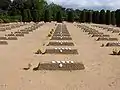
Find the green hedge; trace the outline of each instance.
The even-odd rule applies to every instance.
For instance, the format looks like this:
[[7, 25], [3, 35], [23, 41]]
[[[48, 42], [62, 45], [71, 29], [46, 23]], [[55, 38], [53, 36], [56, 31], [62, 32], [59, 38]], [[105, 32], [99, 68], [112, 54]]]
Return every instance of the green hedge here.
[[0, 18], [0, 23], [4, 23], [2, 22], [6, 23], [15, 22], [22, 21], [22, 16], [5, 16], [1, 15]]

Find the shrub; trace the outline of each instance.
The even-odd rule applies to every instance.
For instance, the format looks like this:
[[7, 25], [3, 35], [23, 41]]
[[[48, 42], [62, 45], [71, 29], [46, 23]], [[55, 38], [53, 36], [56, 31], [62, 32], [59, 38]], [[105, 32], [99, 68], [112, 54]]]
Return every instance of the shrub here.
[[10, 23], [10, 20], [6, 18], [3, 19], [4, 23]]
[[1, 19], [0, 18], [0, 23], [4, 23], [5, 22]]

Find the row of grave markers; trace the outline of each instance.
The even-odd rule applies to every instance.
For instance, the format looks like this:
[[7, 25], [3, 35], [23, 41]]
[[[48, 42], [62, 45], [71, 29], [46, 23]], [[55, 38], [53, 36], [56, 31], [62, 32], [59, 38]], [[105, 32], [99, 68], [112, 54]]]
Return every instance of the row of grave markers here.
[[[77, 49], [74, 49], [70, 47], [67, 46], [73, 46], [72, 47], [74, 46], [74, 42], [73, 44], [71, 36], [66, 27], [66, 25], [62, 24], [58, 24], [58, 25], [54, 33], [53, 34], [53, 35], [50, 40], [49, 45], [48, 43], [47, 47], [52, 46], [56, 48], [48, 49], [46, 49], [44, 54], [66, 54], [64, 55], [73, 54], [78, 54], [78, 53]], [[76, 70], [84, 70], [85, 68], [84, 64], [80, 62], [76, 62], [68, 60], [53, 60], [55, 61], [47, 62], [40, 62], [37, 67], [33, 68], [34, 71], [41, 70], [64, 70], [62, 71], [71, 70], [69, 71]], [[67, 47], [57, 47], [58, 46], [65, 46]], [[38, 52], [37, 55], [39, 52], [38, 50]]]
[[[5, 34], [5, 35], [0, 37], [0, 45], [8, 45], [7, 39], [8, 40], [18, 40], [18, 37], [24, 37], [25, 34], [29, 34], [29, 33], [34, 31], [32, 30], [35, 30], [44, 24], [42, 23], [43, 24], [39, 23], [39, 24], [34, 23], [34, 24], [28, 27], [21, 30], [19, 30], [14, 32], [8, 33], [10, 34]], [[23, 26], [24, 25], [19, 25], [19, 26]], [[27, 24], [23, 24], [25, 25]]]
[[[95, 40], [98, 41], [109, 41], [105, 44], [102, 44], [101, 47], [105, 47], [103, 46], [108, 47], [112, 47], [115, 49], [112, 50], [112, 54], [109, 55], [120, 55], [120, 49], [116, 48], [119, 47], [120, 47], [120, 42], [118, 40], [120, 39], [116, 38], [110, 37], [110, 35], [105, 35], [105, 34], [100, 32], [95, 29], [89, 27], [85, 25], [80, 24], [82, 25], [77, 25], [77, 27], [82, 28], [80, 29], [84, 31], [82, 32], [88, 32], [88, 35], [92, 34], [91, 35], [91, 37], [99, 37]], [[100, 28], [104, 30], [110, 31], [112, 33], [118, 33], [119, 36], [120, 34], [120, 30], [119, 29], [115, 29], [107, 26], [103, 26], [99, 25], [101, 26], [97, 25], [90, 25], [93, 27]], [[116, 42], [113, 42], [114, 41]]]
[[[58, 24], [58, 25], [51, 39], [50, 40], [49, 44], [46, 46], [55, 46], [55, 49], [46, 49], [46, 53], [53, 54], [78, 54], [78, 53], [77, 49], [74, 49], [67, 46], [70, 46], [74, 46], [74, 42], [73, 44], [72, 39], [70, 33], [69, 33], [65, 24]], [[66, 46], [65, 48], [63, 47], [57, 47], [56, 46], [62, 46]]]

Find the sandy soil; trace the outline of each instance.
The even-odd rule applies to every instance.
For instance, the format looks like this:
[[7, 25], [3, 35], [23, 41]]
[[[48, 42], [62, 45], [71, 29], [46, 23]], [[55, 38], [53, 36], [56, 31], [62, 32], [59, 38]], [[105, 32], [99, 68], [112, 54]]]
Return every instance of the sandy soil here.
[[[110, 48], [100, 47], [100, 43], [95, 41], [94, 39], [90, 37], [84, 32], [79, 28], [75, 27], [73, 24], [69, 23], [64, 23], [66, 24], [69, 31], [73, 40], [74, 45], [75, 44], [74, 48], [78, 48], [77, 49], [79, 53], [78, 55], [52, 55], [52, 56], [47, 54], [43, 55], [36, 55], [33, 53], [37, 51], [36, 50], [40, 48], [40, 47], [46, 39], [47, 33], [48, 35], [49, 30], [55, 27], [53, 23], [46, 23], [38, 29], [32, 33], [29, 34], [22, 38], [18, 38], [20, 39], [16, 41], [9, 41], [9, 45], [0, 45], [0, 51], [1, 49], [0, 56], [0, 90], [120, 90], [120, 64], [119, 66], [120, 61], [119, 56], [113, 56], [109, 55], [111, 52], [112, 48]], [[21, 68], [27, 67], [28, 63], [30, 63], [33, 65], [32, 68], [36, 66], [37, 66], [38, 62], [46, 62], [51, 61], [53, 60], [71, 60], [80, 62], [84, 63], [85, 66], [85, 70], [68, 72], [70, 71], [40, 71], [34, 72], [31, 68], [29, 71], [25, 71]], [[115, 36], [118, 37], [119, 39], [119, 36]]]

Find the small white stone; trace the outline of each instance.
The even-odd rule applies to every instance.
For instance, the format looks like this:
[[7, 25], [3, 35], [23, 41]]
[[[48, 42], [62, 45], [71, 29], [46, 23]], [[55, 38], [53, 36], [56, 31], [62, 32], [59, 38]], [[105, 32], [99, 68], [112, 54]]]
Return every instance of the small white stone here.
[[62, 63], [60, 61], [56, 61], [58, 63]]
[[61, 64], [59, 64], [59, 67], [63, 67], [63, 65]]
[[54, 49], [57, 50], [57, 48]]
[[60, 61], [63, 63], [65, 63], [65, 61]]
[[71, 48], [68, 49], [71, 50]]
[[60, 52], [63, 52], [61, 49]]
[[62, 48], [57, 48], [60, 50]]
[[66, 61], [66, 63], [70, 63], [70, 61]]
[[71, 61], [71, 63], [74, 63], [74, 61]]
[[68, 50], [68, 48], [64, 48], [67, 50]]
[[65, 48], [62, 48], [63, 51]]
[[56, 61], [52, 61], [52, 63], [56, 63]]

